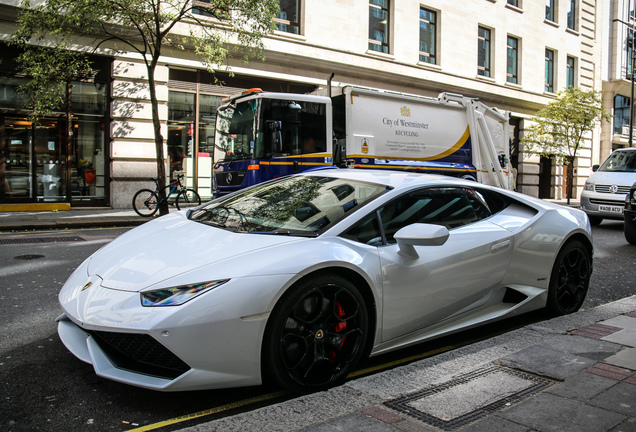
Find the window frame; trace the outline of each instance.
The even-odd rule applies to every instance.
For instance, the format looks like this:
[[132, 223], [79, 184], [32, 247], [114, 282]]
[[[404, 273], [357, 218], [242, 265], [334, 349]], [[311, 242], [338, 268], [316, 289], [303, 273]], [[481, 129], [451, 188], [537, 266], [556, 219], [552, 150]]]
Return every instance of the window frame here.
[[566, 88], [572, 87], [576, 87], [576, 57], [568, 55], [566, 59]]
[[[278, 32], [297, 35], [302, 35], [301, 19], [302, 5], [302, 0], [292, 0], [296, 2], [295, 3], [295, 7], [296, 21], [289, 20], [287, 15], [284, 19], [281, 15], [273, 18]], [[280, 13], [281, 14], [284, 12], [281, 4]], [[288, 28], [294, 29], [297, 31], [289, 31], [291, 30]], [[285, 29], [280, 27], [285, 26]], [[283, 2], [280, 0], [279, 4]]]
[[[614, 96], [613, 103], [613, 124], [614, 122], [613, 130], [614, 135], [622, 135], [622, 129], [624, 125], [629, 127], [630, 105], [630, 97], [618, 94]], [[617, 126], [617, 121], [619, 118], [622, 119], [621, 124]], [[619, 100], [623, 102], [619, 107], [618, 102]], [[622, 115], [616, 115], [619, 111]], [[626, 124], [624, 119], [628, 119]]]
[[[391, 0], [369, 0], [368, 42], [368, 51], [373, 53], [390, 54], [391, 52], [390, 45], [391, 39], [390, 35], [391, 29]], [[384, 36], [385, 34], [385, 41], [377, 40], [376, 38], [372, 39], [371, 37], [373, 10], [379, 10], [386, 14], [386, 22]], [[386, 2], [386, 7], [375, 3], [378, 2]], [[376, 49], [376, 47], [380, 47], [382, 49]]]
[[[507, 38], [507, 63], [506, 78], [506, 82], [512, 84], [519, 84], [519, 57], [520, 38], [514, 36], [508, 35]], [[514, 53], [514, 63], [515, 63], [513, 72], [510, 70], [511, 52]], [[511, 46], [510, 41], [514, 39], [516, 46]]]
[[[438, 21], [438, 11], [420, 5], [420, 14], [419, 18], [420, 30], [420, 38], [419, 61], [423, 63], [434, 65], [438, 65]], [[432, 35], [433, 40], [432, 44], [432, 54], [430, 49], [428, 52], [422, 51], [422, 25], [423, 23], [432, 27], [432, 31], [427, 32]], [[426, 20], [421, 16], [423, 12], [433, 16], [434, 21]]]
[[[554, 66], [556, 58], [556, 51], [548, 48], [546, 48], [544, 57], [545, 59], [545, 72], [544, 87], [544, 91], [550, 93], [555, 93], [555, 85], [554, 83], [555, 79]], [[548, 55], [551, 54], [551, 57]]]
[[557, 0], [546, 0], [545, 9], [545, 20], [554, 23], [558, 22], [557, 21]]
[[574, 31], [577, 31], [577, 9], [576, 0], [568, 0], [569, 4], [568, 6], [569, 6], [567, 14], [567, 20], [566, 25], [567, 29]]
[[[478, 76], [489, 78], [491, 77], [492, 65], [492, 49], [493, 29], [480, 25], [478, 27], [478, 49], [477, 70]], [[487, 31], [487, 36], [482, 36], [482, 30], [485, 34]], [[482, 52], [484, 53], [482, 59]]]

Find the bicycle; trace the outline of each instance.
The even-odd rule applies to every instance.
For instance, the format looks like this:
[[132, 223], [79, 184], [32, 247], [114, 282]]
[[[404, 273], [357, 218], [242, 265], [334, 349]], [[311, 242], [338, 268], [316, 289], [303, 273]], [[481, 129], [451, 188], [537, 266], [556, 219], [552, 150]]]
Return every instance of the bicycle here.
[[[151, 178], [155, 183], [155, 191], [148, 189], [142, 189], [136, 192], [132, 201], [133, 208], [137, 214], [143, 217], [149, 217], [155, 214], [162, 203], [174, 204], [178, 210], [188, 207], [197, 206], [201, 204], [201, 199], [198, 193], [194, 190], [186, 188], [181, 182], [183, 175], [177, 175], [177, 178], [164, 188], [165, 200], [160, 200], [158, 177]], [[176, 193], [173, 201], [169, 199]]]

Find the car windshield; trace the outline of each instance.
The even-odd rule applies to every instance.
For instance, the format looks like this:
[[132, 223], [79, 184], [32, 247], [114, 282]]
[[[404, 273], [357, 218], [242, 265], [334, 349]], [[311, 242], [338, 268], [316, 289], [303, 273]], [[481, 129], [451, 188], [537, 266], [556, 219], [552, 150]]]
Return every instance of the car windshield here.
[[616, 151], [609, 156], [602, 165], [599, 169], [599, 171], [617, 172], [636, 172], [636, 151]]
[[390, 189], [386, 185], [322, 176], [304, 176], [285, 177], [270, 181], [214, 201], [192, 213], [189, 219], [236, 232], [263, 234], [315, 236]]

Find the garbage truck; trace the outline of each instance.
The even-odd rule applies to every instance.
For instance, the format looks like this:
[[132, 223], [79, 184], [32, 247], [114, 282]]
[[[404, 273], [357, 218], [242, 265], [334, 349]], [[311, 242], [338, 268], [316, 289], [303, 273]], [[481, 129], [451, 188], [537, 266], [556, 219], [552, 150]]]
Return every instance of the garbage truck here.
[[398, 170], [449, 175], [509, 189], [514, 188], [509, 158], [509, 113], [486, 106], [477, 99], [444, 92], [435, 98], [346, 85], [339, 94], [333, 97], [308, 94], [290, 94], [250, 89], [230, 98], [217, 109], [213, 173], [218, 197], [276, 177], [329, 166], [346, 168]]

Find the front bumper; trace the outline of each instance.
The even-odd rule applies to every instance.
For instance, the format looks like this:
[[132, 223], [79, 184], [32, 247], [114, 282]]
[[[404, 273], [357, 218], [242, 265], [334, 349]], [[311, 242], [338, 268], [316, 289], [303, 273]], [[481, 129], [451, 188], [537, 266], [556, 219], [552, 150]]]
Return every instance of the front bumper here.
[[584, 191], [581, 196], [580, 201], [581, 208], [588, 216], [619, 220], [623, 220], [623, 211], [625, 200], [625, 194], [606, 194], [587, 191]]

